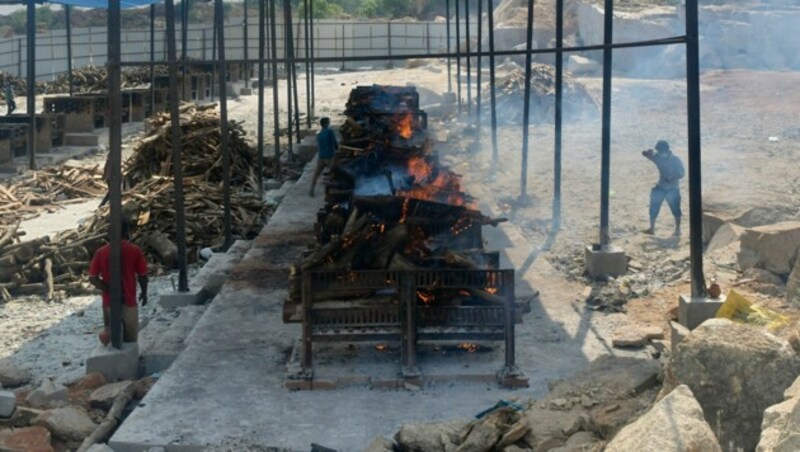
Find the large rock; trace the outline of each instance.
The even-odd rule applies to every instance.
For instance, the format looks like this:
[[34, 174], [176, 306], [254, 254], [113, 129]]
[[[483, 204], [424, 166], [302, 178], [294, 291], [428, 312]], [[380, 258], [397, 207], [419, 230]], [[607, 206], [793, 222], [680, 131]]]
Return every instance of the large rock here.
[[739, 264], [741, 271], [753, 267], [762, 268], [779, 275], [787, 275], [792, 271], [800, 246], [800, 221], [789, 221], [771, 225], [758, 227], [746, 230], [741, 237], [741, 250], [739, 254]]
[[727, 450], [735, 447], [751, 450], [757, 445], [764, 409], [782, 400], [783, 391], [791, 384], [800, 372], [800, 360], [789, 344], [762, 330], [725, 319], [710, 319], [697, 328], [677, 345], [674, 353], [671, 371], [678, 383], [688, 385], [695, 397], [702, 407], [709, 425], [715, 426], [721, 445]]
[[130, 388], [134, 384], [131, 380], [124, 381], [108, 384], [99, 388], [92, 392], [89, 398], [90, 405], [96, 408], [109, 409], [113, 404], [116, 398]]
[[17, 366], [9, 359], [0, 359], [0, 386], [7, 388], [12, 388], [24, 385], [30, 382], [32, 375], [27, 371]]
[[756, 449], [757, 452], [792, 452], [800, 450], [800, 378], [798, 378], [790, 388], [784, 392], [784, 401], [765, 410], [764, 415], [760, 440]]
[[80, 442], [87, 436], [93, 432], [97, 425], [92, 420], [86, 411], [81, 408], [73, 406], [67, 406], [46, 411], [34, 420], [33, 424], [39, 426], [46, 427], [53, 435], [62, 440], [70, 442]]
[[731, 223], [725, 223], [717, 229], [707, 246], [705, 252], [708, 253], [721, 249], [739, 240], [741, 235], [745, 230], [745, 228]]
[[46, 428], [40, 427], [28, 427], [14, 430], [10, 430], [0, 431], [0, 451], [7, 452], [53, 452], [53, 448], [50, 443], [50, 433]]
[[0, 418], [8, 418], [12, 416], [16, 407], [16, 398], [14, 392], [10, 391], [6, 391], [0, 390]]
[[367, 447], [363, 452], [394, 452], [394, 442], [384, 437], [381, 436], [374, 439]]
[[461, 440], [463, 434], [464, 434], [469, 423], [462, 421], [451, 421], [447, 422], [439, 422], [406, 424], [396, 433], [394, 439], [404, 450], [415, 452], [454, 450], [456, 446]]
[[46, 408], [64, 405], [67, 401], [68, 395], [68, 389], [63, 385], [54, 383], [50, 378], [45, 378], [35, 390], [30, 392], [26, 400], [29, 405], [34, 408]]
[[631, 451], [644, 452], [668, 452], [699, 451], [710, 452], [722, 450], [711, 428], [705, 420], [702, 409], [687, 386], [681, 385], [660, 401], [650, 410], [631, 424], [625, 427], [614, 437], [605, 450], [609, 452], [627, 452]]
[[787, 302], [794, 305], [795, 307], [800, 306], [800, 259], [796, 259], [794, 268], [790, 274], [786, 284], [786, 296]]

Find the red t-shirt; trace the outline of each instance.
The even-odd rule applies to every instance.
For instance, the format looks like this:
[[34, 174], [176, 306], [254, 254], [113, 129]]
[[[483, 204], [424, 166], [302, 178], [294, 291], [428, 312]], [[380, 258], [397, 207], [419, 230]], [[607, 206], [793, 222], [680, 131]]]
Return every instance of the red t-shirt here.
[[[137, 306], [136, 293], [136, 275], [146, 275], [148, 271], [146, 260], [142, 251], [139, 247], [124, 240], [121, 242], [122, 260], [122, 291], [124, 299], [124, 304], [128, 306]], [[96, 251], [89, 268], [89, 276], [99, 276], [105, 283], [110, 283], [110, 244], [107, 244]], [[104, 306], [110, 306], [110, 294], [105, 291], [102, 295]]]

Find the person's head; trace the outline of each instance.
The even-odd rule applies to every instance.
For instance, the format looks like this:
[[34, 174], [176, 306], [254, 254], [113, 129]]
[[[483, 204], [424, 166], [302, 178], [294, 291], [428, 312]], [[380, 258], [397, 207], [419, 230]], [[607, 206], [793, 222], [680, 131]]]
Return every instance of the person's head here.
[[659, 140], [656, 144], [654, 149], [658, 152], [669, 152], [670, 148], [668, 142], [664, 140]]
[[[121, 239], [125, 240], [129, 240], [130, 238], [131, 225], [129, 221], [123, 218], [122, 222], [121, 223]], [[111, 232], [109, 227], [108, 235], [109, 233], [109, 239], [110, 241]], [[110, 218], [109, 220], [109, 225], [110, 223]]]
[[320, 119], [320, 124], [323, 128], [327, 128], [330, 124], [330, 120], [328, 117], [324, 117]]

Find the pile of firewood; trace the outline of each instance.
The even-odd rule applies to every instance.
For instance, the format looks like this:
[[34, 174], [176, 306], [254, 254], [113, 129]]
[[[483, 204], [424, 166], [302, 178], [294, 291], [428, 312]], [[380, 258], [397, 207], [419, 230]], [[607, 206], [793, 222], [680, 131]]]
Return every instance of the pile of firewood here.
[[0, 184], [0, 225], [10, 225], [39, 216], [43, 212], [52, 212], [59, 209], [64, 205], [82, 201], [86, 199], [101, 196], [107, 191], [106, 184], [102, 177], [102, 170], [98, 167], [68, 166], [52, 167], [29, 173], [19, 179], [7, 184]]
[[[502, 67], [506, 68], [505, 74], [499, 74], [496, 83], [496, 110], [499, 123], [506, 124], [521, 124], [523, 118], [525, 79], [525, 69], [511, 62], [507, 62]], [[530, 102], [530, 122], [537, 123], [552, 121], [554, 117], [555, 99], [555, 67], [547, 64], [532, 63]], [[596, 114], [600, 107], [584, 86], [565, 73], [563, 79], [563, 110], [565, 119]], [[485, 89], [484, 98], [488, 99], [491, 94], [491, 86]], [[490, 104], [486, 101], [483, 108], [490, 109]]]
[[[72, 295], [90, 290], [85, 283], [85, 275], [94, 252], [107, 241], [109, 207], [105, 206], [97, 210], [93, 216], [76, 229], [57, 234], [52, 239], [47, 237], [20, 243], [16, 225], [7, 227], [0, 236], [0, 296], [7, 300], [13, 295], [43, 295], [49, 298], [62, 291]], [[143, 248], [152, 268], [173, 268], [177, 257], [170, 131], [168, 115], [155, 117], [151, 132], [139, 141], [125, 167], [130, 188], [123, 193], [123, 216], [134, 225], [131, 240]], [[196, 255], [197, 248], [223, 246], [224, 236], [221, 154], [218, 147], [220, 118], [211, 106], [201, 107], [186, 104], [181, 108], [181, 123], [184, 135], [183, 151], [186, 234], [189, 259]], [[240, 125], [231, 122], [228, 129], [232, 155], [231, 203], [233, 236], [239, 238], [251, 238], [258, 233], [270, 210], [257, 193], [256, 151], [246, 145]], [[272, 165], [265, 165], [265, 176], [272, 176]]]
[[[81, 93], [107, 90], [107, 68], [103, 66], [98, 67], [89, 65], [73, 70], [73, 87], [75, 92]], [[132, 88], [150, 85], [150, 68], [145, 66], [123, 71], [121, 75], [121, 88]], [[69, 92], [69, 75], [66, 73], [62, 73], [52, 81], [43, 83], [41, 91], [46, 94]], [[154, 70], [155, 76], [160, 76], [167, 75], [167, 67], [163, 65], [155, 65]]]

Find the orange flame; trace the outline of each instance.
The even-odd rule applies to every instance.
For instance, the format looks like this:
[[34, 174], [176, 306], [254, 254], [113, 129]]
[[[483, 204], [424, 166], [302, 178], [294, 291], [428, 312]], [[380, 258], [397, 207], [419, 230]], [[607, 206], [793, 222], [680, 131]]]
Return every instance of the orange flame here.
[[421, 301], [425, 304], [430, 304], [435, 298], [433, 294], [427, 293], [420, 290], [417, 290], [417, 295]]
[[490, 288], [486, 288], [485, 291], [490, 294], [497, 294], [498, 292], [498, 288], [496, 287], [488, 287]]
[[461, 349], [465, 350], [470, 353], [475, 353], [478, 349], [478, 345], [473, 343], [462, 343], [457, 346]]
[[410, 112], [403, 115], [397, 120], [396, 125], [396, 131], [400, 137], [406, 139], [410, 139], [413, 134], [413, 117]]
[[376, 344], [375, 347], [375, 349], [379, 351], [383, 351], [387, 350], [387, 345], [385, 344]]

